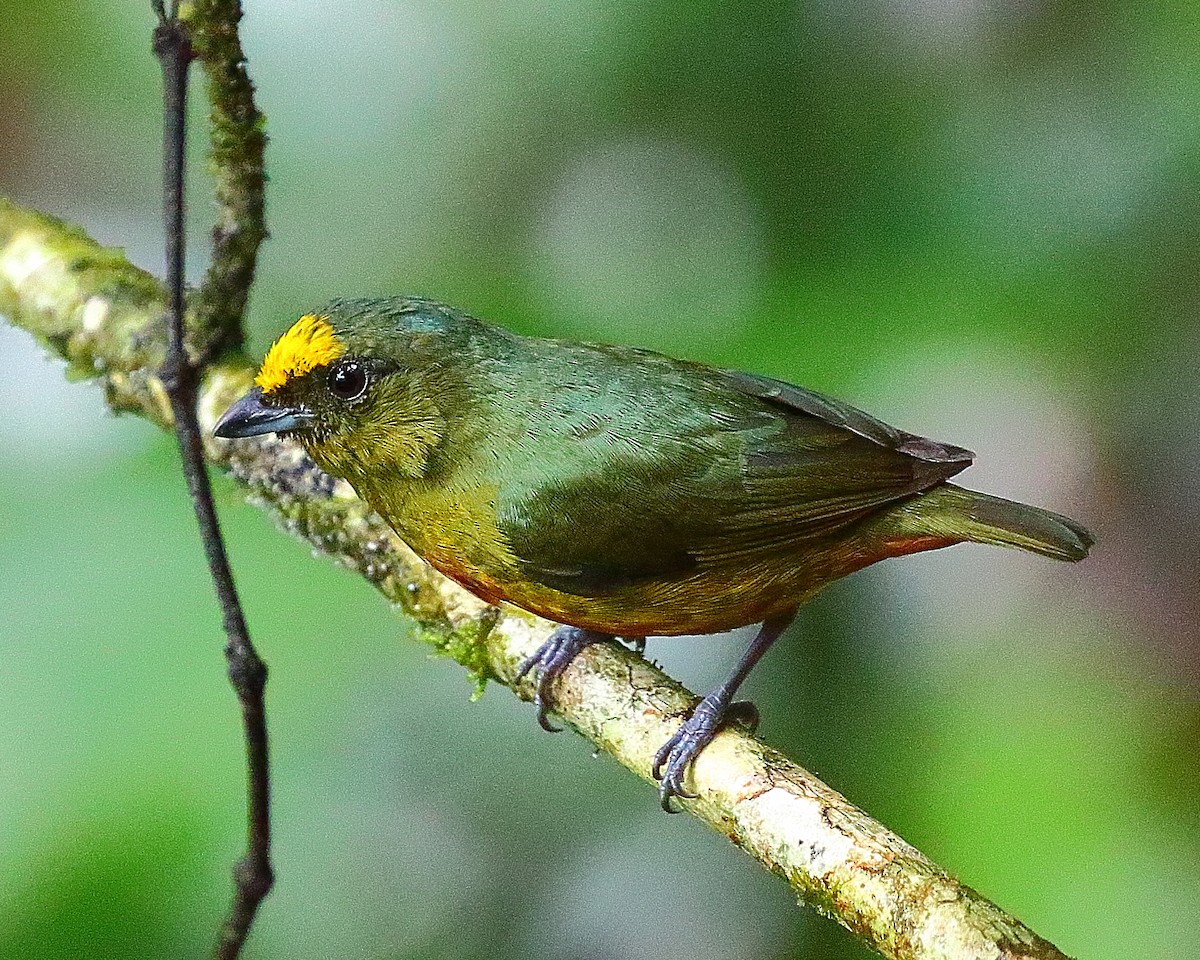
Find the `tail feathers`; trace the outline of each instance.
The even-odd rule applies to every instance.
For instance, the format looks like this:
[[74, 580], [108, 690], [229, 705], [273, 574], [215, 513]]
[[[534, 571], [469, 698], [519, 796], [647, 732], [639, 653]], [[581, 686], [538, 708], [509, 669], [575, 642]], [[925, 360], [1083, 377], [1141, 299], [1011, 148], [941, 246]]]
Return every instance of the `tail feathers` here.
[[998, 546], [1014, 547], [1055, 559], [1075, 562], [1085, 558], [1095, 538], [1084, 526], [1069, 518], [1040, 508], [957, 487], [951, 484], [942, 484], [907, 502], [903, 524], [912, 535], [944, 537]]

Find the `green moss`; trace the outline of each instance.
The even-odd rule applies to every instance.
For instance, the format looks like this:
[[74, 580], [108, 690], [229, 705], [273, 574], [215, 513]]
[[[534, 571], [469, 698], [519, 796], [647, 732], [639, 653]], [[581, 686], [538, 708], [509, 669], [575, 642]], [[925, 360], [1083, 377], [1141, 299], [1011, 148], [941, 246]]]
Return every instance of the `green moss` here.
[[499, 679], [493, 671], [487, 640], [501, 613], [497, 608], [488, 608], [478, 617], [456, 628], [452, 628], [449, 624], [423, 624], [418, 633], [418, 638], [434, 647], [436, 655], [448, 657], [466, 667], [475, 687], [471, 697], [473, 703], [482, 696], [490, 679]]
[[265, 237], [263, 157], [266, 143], [265, 122], [257, 107], [237, 29], [242, 13], [239, 0], [203, 0], [181, 6], [180, 17], [190, 25], [196, 55], [206, 74], [210, 113], [210, 142], [209, 169], [214, 178], [214, 193], [217, 204], [213, 257], [198, 296], [193, 304], [194, 322], [203, 344], [214, 343], [225, 349], [243, 343], [241, 319], [255, 271], [258, 248]]

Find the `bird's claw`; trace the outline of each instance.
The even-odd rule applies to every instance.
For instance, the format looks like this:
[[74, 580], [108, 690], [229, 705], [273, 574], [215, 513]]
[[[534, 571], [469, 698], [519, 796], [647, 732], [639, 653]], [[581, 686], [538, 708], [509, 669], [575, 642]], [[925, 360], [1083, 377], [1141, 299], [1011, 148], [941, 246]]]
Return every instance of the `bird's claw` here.
[[514, 678], [514, 684], [536, 667], [539, 671], [535, 686], [534, 699], [539, 725], [548, 732], [561, 732], [561, 728], [550, 723], [547, 714], [551, 700], [551, 687], [583, 648], [606, 637], [602, 635], [576, 627], [562, 625], [558, 627], [536, 652], [522, 662]]
[[543, 658], [552, 642], [553, 638], [522, 662], [513, 681], [519, 682], [533, 667], [542, 666], [535, 685], [534, 702], [538, 724], [547, 732], [561, 732], [561, 728], [555, 726], [549, 722], [547, 715], [549, 686], [562, 671], [562, 666], [556, 672], [543, 662]]
[[[652, 767], [652, 776], [660, 781], [659, 794], [661, 807], [668, 813], [678, 812], [671, 805], [672, 798], [695, 799], [697, 795], [688, 791], [684, 785], [684, 779], [695, 758], [714, 737], [729, 714], [731, 707], [711, 697], [707, 697], [699, 703], [677, 731], [656, 753]], [[746, 714], [743, 702], [739, 702], [736, 706], [738, 714]]]

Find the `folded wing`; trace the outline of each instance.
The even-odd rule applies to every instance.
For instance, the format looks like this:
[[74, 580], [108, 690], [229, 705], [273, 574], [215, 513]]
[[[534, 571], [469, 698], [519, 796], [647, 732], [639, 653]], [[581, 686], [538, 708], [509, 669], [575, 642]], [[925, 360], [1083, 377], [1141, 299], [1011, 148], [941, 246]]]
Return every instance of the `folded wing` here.
[[972, 453], [896, 429], [851, 406], [783, 382], [741, 373], [689, 367], [689, 383], [699, 387], [685, 417], [675, 408], [650, 416], [643, 436], [597, 430], [575, 458], [573, 469], [500, 504], [500, 528], [528, 576], [554, 589], [581, 596], [600, 596], [640, 583], [686, 579], [706, 567], [721, 567], [735, 577], [739, 568], [826, 544], [859, 520], [886, 505], [940, 483], [970, 465]]

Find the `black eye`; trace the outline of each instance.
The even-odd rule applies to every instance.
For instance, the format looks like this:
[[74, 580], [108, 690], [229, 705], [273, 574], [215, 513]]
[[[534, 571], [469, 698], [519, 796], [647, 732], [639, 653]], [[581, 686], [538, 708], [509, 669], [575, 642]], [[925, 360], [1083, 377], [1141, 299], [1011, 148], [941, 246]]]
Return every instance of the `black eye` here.
[[329, 390], [337, 397], [346, 401], [357, 399], [365, 392], [367, 385], [367, 372], [361, 363], [352, 360], [338, 362], [330, 371], [327, 382]]

